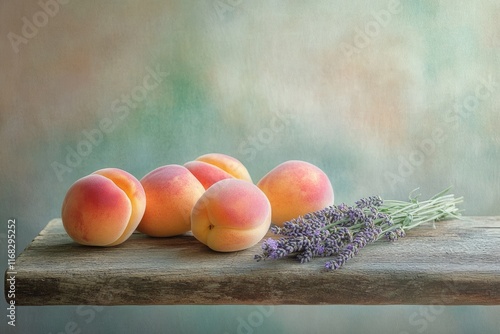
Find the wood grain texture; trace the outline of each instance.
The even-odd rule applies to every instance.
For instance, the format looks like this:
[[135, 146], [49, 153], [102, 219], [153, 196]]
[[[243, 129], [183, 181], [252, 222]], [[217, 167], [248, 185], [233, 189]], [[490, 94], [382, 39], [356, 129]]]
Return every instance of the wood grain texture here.
[[465, 217], [464, 220], [455, 220], [423, 225], [409, 232], [405, 238], [392, 243], [381, 241], [369, 245], [341, 269], [333, 272], [323, 270], [324, 258], [318, 258], [307, 264], [300, 264], [293, 258], [274, 261], [255, 262], [252, 256], [260, 252], [260, 243], [251, 249], [233, 253], [215, 253], [189, 235], [170, 238], [152, 238], [137, 233], [121, 245], [111, 248], [81, 246], [73, 242], [65, 233], [60, 219], [53, 219], [16, 260], [16, 305], [158, 305], [187, 304], [343, 304], [500, 305], [500, 217]]

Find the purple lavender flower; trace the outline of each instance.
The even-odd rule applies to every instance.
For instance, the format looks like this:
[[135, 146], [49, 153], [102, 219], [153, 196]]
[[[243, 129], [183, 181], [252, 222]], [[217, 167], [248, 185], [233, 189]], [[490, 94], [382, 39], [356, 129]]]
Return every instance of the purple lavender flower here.
[[376, 241], [381, 230], [377, 227], [372, 228], [368, 228], [361, 231], [356, 234], [352, 242], [348, 243], [338, 254], [336, 258], [325, 263], [325, 268], [332, 268], [338, 269], [350, 259], [357, 255], [359, 251], [363, 248], [369, 243]]
[[[378, 212], [375, 208], [380, 205], [379, 197], [362, 198], [355, 208], [344, 204], [328, 207], [285, 222], [282, 227], [272, 226], [271, 231], [275, 234], [284, 236], [277, 240], [270, 238], [265, 240], [262, 245], [263, 254], [254, 256], [257, 261], [268, 258], [275, 259], [294, 254], [298, 260], [302, 263], [311, 261], [314, 257], [323, 257], [341, 254], [342, 250], [353, 250], [361, 248], [367, 243], [363, 240], [374, 240], [378, 234], [374, 222]], [[355, 236], [350, 228], [357, 224], [361, 225], [365, 228]], [[346, 261], [350, 256], [343, 255]]]
[[405, 229], [410, 229], [424, 222], [458, 217], [459, 211], [454, 205], [461, 202], [462, 198], [455, 199], [452, 195], [445, 195], [447, 190], [436, 195], [427, 201], [419, 202], [414, 198], [408, 202], [394, 201], [384, 201], [378, 196], [367, 197], [356, 201], [355, 206], [349, 206], [344, 203], [327, 207], [317, 211], [308, 213], [284, 223], [282, 227], [272, 226], [271, 231], [276, 235], [282, 236], [278, 239], [270, 238], [263, 241], [261, 254], [254, 256], [255, 260], [277, 259], [292, 255], [302, 263], [311, 261], [315, 257], [334, 257], [325, 263], [325, 269], [334, 270], [340, 268], [350, 259], [357, 255], [367, 244], [375, 241], [384, 236], [390, 241], [394, 241], [405, 236]]
[[374, 207], [376, 208], [382, 205], [383, 204], [383, 200], [378, 196], [370, 196], [372, 197], [364, 198], [363, 198], [355, 202], [356, 206], [359, 208], [369, 208]]
[[385, 232], [385, 235], [386, 239], [392, 242], [395, 241], [400, 238], [405, 237], [406, 234], [403, 228], [399, 227], [396, 228]]

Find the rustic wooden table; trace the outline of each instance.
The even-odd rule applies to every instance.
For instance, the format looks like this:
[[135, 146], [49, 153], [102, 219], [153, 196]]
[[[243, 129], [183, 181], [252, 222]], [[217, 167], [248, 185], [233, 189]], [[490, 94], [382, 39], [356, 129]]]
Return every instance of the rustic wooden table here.
[[[111, 248], [86, 247], [74, 243], [65, 233], [60, 219], [53, 219], [18, 257], [15, 264], [16, 305], [161, 305], [186, 304], [345, 304], [500, 305], [500, 217], [464, 217], [464, 219], [427, 224], [410, 231], [406, 237], [393, 243], [381, 241], [369, 245], [341, 269], [333, 272], [323, 270], [324, 259], [318, 258], [307, 264], [299, 264], [295, 259], [255, 262], [252, 255], [259, 253], [260, 244], [248, 250], [232, 253], [218, 253], [210, 250], [189, 235], [170, 238], [152, 238], [136, 233], [122, 245]], [[5, 272], [5, 283], [7, 288], [9, 273]]]

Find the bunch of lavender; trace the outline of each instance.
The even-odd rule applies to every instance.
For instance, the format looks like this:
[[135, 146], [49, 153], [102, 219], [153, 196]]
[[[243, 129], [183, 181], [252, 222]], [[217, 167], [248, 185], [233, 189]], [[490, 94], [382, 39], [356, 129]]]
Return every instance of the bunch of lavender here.
[[405, 232], [423, 223], [459, 217], [460, 213], [456, 205], [462, 202], [463, 198], [455, 198], [453, 194], [448, 194], [449, 188], [424, 201], [419, 201], [418, 196], [414, 197], [410, 194], [409, 201], [383, 200], [379, 196], [374, 196], [361, 199], [352, 206], [344, 204], [330, 206], [318, 211], [310, 213], [284, 223], [283, 227], [272, 226], [271, 231], [276, 235], [282, 237], [266, 239], [262, 245], [262, 254], [255, 255], [255, 260], [260, 261], [266, 259], [277, 259], [289, 256], [294, 256], [302, 263], [311, 261], [315, 257], [330, 257], [334, 258], [325, 263], [325, 268], [329, 270], [338, 269], [368, 244], [384, 237], [391, 242], [405, 236]]

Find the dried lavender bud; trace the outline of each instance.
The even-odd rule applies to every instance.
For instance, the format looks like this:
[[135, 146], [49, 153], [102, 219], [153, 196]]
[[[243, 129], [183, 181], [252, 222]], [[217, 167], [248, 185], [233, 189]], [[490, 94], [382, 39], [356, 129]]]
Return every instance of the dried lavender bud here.
[[368, 243], [373, 242], [376, 240], [379, 234], [379, 229], [367, 229], [359, 232], [355, 236], [353, 241], [345, 246], [338, 254], [336, 258], [325, 263], [325, 268], [330, 269], [337, 269], [343, 266], [348, 260], [357, 255], [360, 250], [365, 247]]
[[380, 196], [369, 196], [371, 197], [363, 198], [355, 202], [357, 208], [369, 208], [374, 207], [376, 208], [382, 205], [383, 201]]
[[395, 241], [400, 238], [405, 237], [406, 234], [404, 230], [400, 227], [396, 228], [396, 229], [385, 232], [385, 235], [386, 239], [392, 242]]
[[300, 263], [303, 263], [311, 261], [313, 254], [311, 250], [310, 249], [306, 249], [305, 251], [300, 254], [297, 255], [298, 260], [299, 258]]
[[314, 236], [319, 230], [325, 226], [325, 220], [320, 219], [317, 217], [303, 218], [305, 217], [299, 217], [299, 218], [292, 220], [288, 222], [285, 222], [280, 234], [288, 236]]
[[390, 241], [394, 241], [398, 238], [395, 232], [393, 231], [387, 231], [385, 234], [386, 239]]
[[375, 219], [379, 220], [381, 221], [380, 225], [384, 225], [391, 226], [393, 225], [393, 222], [390, 215], [381, 212], [377, 212], [375, 215]]

